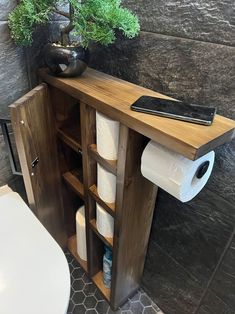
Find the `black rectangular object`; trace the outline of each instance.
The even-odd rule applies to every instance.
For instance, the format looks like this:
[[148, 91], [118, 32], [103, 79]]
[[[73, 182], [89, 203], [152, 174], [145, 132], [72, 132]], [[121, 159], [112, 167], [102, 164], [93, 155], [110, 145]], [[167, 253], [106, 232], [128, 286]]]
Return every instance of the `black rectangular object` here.
[[199, 124], [207, 125], [211, 125], [213, 121], [216, 111], [216, 107], [211, 107], [194, 104], [191, 104], [186, 102], [163, 99], [149, 96], [141, 96], [138, 100], [131, 105], [131, 109], [135, 111], [156, 115], [164, 117], [176, 119]]

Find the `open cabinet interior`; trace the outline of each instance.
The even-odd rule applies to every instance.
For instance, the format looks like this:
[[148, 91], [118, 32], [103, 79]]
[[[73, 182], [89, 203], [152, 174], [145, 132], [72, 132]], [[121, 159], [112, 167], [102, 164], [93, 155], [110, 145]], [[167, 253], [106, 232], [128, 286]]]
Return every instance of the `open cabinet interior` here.
[[51, 100], [56, 127], [56, 138], [60, 173], [61, 177], [64, 214], [64, 220], [68, 241], [67, 245], [72, 254], [78, 261], [87, 273], [88, 271], [87, 261], [82, 260], [77, 253], [76, 232], [76, 213], [79, 208], [84, 205], [84, 194], [83, 173], [82, 150], [81, 137], [80, 114], [80, 102], [56, 88], [50, 87]]
[[[144, 263], [143, 252], [146, 253], [147, 243], [146, 239], [149, 237], [150, 223], [146, 234], [146, 226], [142, 228], [137, 225], [143, 219], [152, 220], [153, 205], [157, 189], [140, 175], [140, 161], [142, 149], [146, 143], [146, 138], [139, 134], [121, 125], [118, 154], [117, 160], [107, 160], [98, 154], [96, 139], [96, 109], [89, 105], [75, 99], [55, 87], [50, 87], [51, 100], [56, 121], [58, 157], [62, 184], [64, 211], [64, 218], [68, 240], [68, 248], [88, 274], [104, 297], [108, 300], [113, 308], [120, 306], [138, 287]], [[97, 184], [97, 170], [98, 164], [116, 178], [116, 201], [111, 203], [106, 202], [99, 196]], [[81, 205], [85, 206], [87, 261], [82, 260], [77, 251], [76, 236], [76, 225], [75, 218], [77, 210]], [[114, 224], [114, 236], [106, 237], [99, 232], [97, 222], [97, 204], [112, 217]], [[111, 286], [107, 287], [104, 283], [103, 276], [103, 259], [106, 247], [112, 252], [112, 267]], [[146, 197], [150, 199], [145, 212], [141, 211], [144, 201], [135, 200], [135, 193], [142, 189], [147, 191]], [[132, 248], [141, 242], [142, 247], [132, 257]], [[138, 216], [133, 219], [133, 214]], [[132, 219], [134, 224], [130, 224]]]
[[[87, 110], [86, 105], [80, 102], [56, 88], [50, 87], [51, 100], [56, 121], [57, 139], [57, 146], [60, 172], [62, 179], [62, 189], [64, 209], [64, 218], [68, 240], [68, 247], [70, 251], [84, 269], [91, 277], [105, 298], [110, 302], [110, 289], [106, 287], [103, 282], [103, 265], [104, 245], [107, 245], [111, 250], [113, 247], [113, 238], [105, 238], [98, 231], [96, 223], [96, 202], [100, 204], [106, 210], [114, 216], [115, 210], [115, 204], [109, 204], [102, 201], [99, 197], [97, 190], [97, 161], [98, 161], [109, 168], [116, 169], [116, 162], [103, 160], [99, 155], [96, 149], [95, 118], [95, 109], [89, 108], [88, 114], [81, 113]], [[76, 211], [85, 204], [85, 211], [87, 242], [87, 261], [82, 260], [77, 251], [76, 234]], [[83, 170], [85, 173], [85, 181], [84, 179]]]

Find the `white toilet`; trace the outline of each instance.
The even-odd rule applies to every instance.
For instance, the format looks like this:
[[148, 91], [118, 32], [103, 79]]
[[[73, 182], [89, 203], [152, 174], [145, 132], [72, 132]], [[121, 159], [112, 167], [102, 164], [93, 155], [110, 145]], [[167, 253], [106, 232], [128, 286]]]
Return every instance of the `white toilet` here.
[[67, 312], [70, 294], [70, 274], [68, 264], [63, 251], [35, 216], [17, 193], [13, 192], [6, 186], [0, 189], [0, 314], [66, 314]]

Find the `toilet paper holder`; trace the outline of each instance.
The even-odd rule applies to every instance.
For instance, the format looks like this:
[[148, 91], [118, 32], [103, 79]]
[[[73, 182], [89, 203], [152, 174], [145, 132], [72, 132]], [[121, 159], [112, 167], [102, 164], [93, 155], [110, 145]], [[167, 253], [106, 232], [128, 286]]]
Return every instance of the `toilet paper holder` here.
[[198, 168], [195, 174], [195, 176], [199, 179], [200, 179], [204, 176], [207, 171], [210, 164], [210, 162], [208, 161], [206, 161], [202, 163]]
[[177, 153], [158, 143], [151, 140], [143, 151], [141, 159], [141, 172], [144, 177], [176, 198], [182, 202], [187, 202], [194, 198], [202, 189], [207, 182], [212, 171], [215, 154], [213, 150], [208, 153], [195, 160], [191, 160]]

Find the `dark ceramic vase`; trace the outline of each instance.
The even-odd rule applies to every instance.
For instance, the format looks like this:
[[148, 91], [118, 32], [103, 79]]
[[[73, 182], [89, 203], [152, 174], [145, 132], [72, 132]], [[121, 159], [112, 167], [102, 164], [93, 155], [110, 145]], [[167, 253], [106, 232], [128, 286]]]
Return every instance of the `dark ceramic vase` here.
[[65, 47], [55, 44], [47, 44], [44, 48], [44, 57], [46, 65], [47, 65], [52, 73], [57, 76], [66, 77], [72, 77], [81, 75], [86, 69], [89, 61], [89, 50], [84, 48], [80, 46], [73, 46]]

